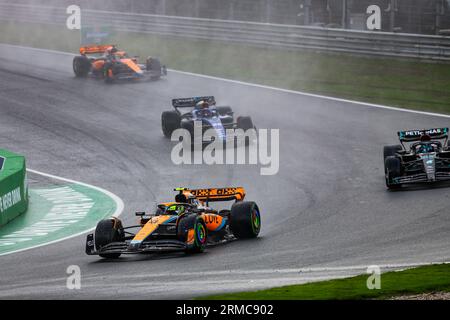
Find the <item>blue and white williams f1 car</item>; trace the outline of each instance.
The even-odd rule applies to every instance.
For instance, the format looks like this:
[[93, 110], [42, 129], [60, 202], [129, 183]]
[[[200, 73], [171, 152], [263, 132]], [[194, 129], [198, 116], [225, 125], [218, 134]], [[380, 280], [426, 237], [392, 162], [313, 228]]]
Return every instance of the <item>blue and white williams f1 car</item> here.
[[[227, 129], [241, 129], [245, 131], [255, 128], [251, 118], [247, 116], [242, 116], [235, 118], [231, 107], [227, 106], [216, 106], [216, 102], [214, 96], [204, 96], [199, 97], [172, 99], [172, 105], [175, 110], [162, 112], [162, 129], [163, 133], [167, 138], [171, 138], [173, 132], [177, 129], [181, 128], [187, 130], [194, 138], [195, 130], [195, 123], [200, 124], [201, 130], [201, 137], [209, 129], [215, 130], [215, 137], [224, 142], [227, 140]], [[180, 109], [190, 109], [186, 112], [181, 112]]]

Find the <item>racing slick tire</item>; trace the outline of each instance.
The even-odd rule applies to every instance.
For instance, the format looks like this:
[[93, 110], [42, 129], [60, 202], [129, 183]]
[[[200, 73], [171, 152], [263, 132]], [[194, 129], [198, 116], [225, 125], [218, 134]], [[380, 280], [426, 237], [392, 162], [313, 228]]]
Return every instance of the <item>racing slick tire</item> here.
[[402, 150], [402, 146], [400, 145], [392, 145], [388, 146], [384, 146], [383, 151], [383, 157], [385, 161], [387, 157], [391, 156], [395, 156], [395, 155], [397, 152]]
[[[245, 132], [247, 132], [247, 130], [254, 129], [256, 130], [256, 128], [253, 123], [251, 117], [247, 116], [241, 116], [237, 118], [236, 125], [237, 129], [241, 129]], [[246, 146], [250, 145], [250, 144], [253, 139], [254, 138], [249, 137], [245, 137], [245, 144]]]
[[230, 227], [231, 231], [236, 238], [244, 239], [245, 238], [253, 238], [257, 237], [260, 231], [261, 226], [261, 222], [260, 213], [259, 209], [255, 202], [247, 201], [242, 201], [234, 204], [231, 209], [230, 218]]
[[87, 77], [89, 72], [91, 68], [91, 63], [87, 57], [83, 56], [75, 56], [73, 60], [73, 69], [75, 76], [80, 78]]
[[247, 116], [241, 116], [237, 118], [237, 127], [238, 129], [242, 129], [245, 131], [246, 131], [250, 129], [256, 129], [256, 128], [253, 124], [251, 117]]
[[[189, 216], [182, 217], [178, 223], [177, 230], [177, 236], [179, 240], [187, 244], [186, 253], [190, 254], [195, 253], [199, 253], [203, 252], [206, 246], [207, 240], [207, 230], [206, 225], [202, 218], [196, 215], [187, 215]], [[193, 236], [194, 238], [192, 243], [188, 243], [189, 230], [194, 230]]]
[[399, 158], [394, 156], [388, 156], [385, 160], [385, 169], [386, 181], [386, 185], [388, 189], [397, 189], [401, 187], [401, 185], [399, 184], [393, 184], [392, 182], [394, 178], [401, 176], [401, 163]]
[[216, 107], [217, 112], [222, 116], [226, 116], [228, 115], [232, 116], [233, 114], [232, 108], [229, 106], [220, 106]]
[[[113, 219], [107, 219], [99, 221], [96, 227], [94, 239], [95, 239], [95, 245], [97, 251], [102, 247], [110, 243], [123, 240], [123, 235], [114, 227], [115, 223]], [[100, 254], [100, 257], [110, 259], [120, 258], [121, 253], [109, 253], [107, 254]]]
[[151, 71], [153, 73], [152, 78], [152, 79], [156, 79], [155, 80], [160, 78], [162, 74], [162, 65], [158, 58], [153, 58], [149, 57], [146, 61], [146, 67], [147, 71]]
[[161, 118], [162, 124], [162, 130], [165, 137], [170, 138], [172, 134], [176, 129], [180, 128], [180, 117], [178, 113], [174, 111], [164, 111], [162, 114]]

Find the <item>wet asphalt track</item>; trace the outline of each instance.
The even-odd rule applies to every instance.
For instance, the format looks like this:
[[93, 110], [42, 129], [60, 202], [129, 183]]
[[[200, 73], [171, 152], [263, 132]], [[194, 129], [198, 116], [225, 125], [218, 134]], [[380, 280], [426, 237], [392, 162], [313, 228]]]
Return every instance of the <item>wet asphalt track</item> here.
[[[205, 294], [278, 285], [365, 272], [359, 266], [447, 261], [450, 257], [450, 189], [446, 187], [420, 188], [397, 192], [386, 192], [383, 174], [382, 145], [396, 143], [396, 130], [450, 125], [450, 119], [374, 108], [355, 104], [327, 100], [171, 72], [166, 79], [157, 82], [116, 85], [106, 85], [100, 81], [75, 79], [71, 71], [71, 56], [2, 46], [0, 64], [0, 146], [26, 155], [29, 168], [96, 185], [111, 191], [123, 199], [125, 207], [122, 217], [126, 224], [135, 222], [134, 211], [153, 208], [156, 202], [171, 199], [174, 186], [208, 187], [240, 185], [246, 187], [248, 199], [257, 201], [262, 211], [262, 236], [256, 240], [235, 242], [209, 249], [203, 254], [194, 256], [174, 255], [127, 256], [114, 262], [104, 261], [84, 254], [85, 235], [28, 251], [0, 257], [0, 298], [150, 298], [187, 298]], [[160, 113], [168, 108], [171, 98], [214, 94], [219, 103], [232, 105], [238, 115], [251, 115], [258, 128], [280, 128], [280, 172], [274, 176], [260, 176], [258, 166], [174, 166], [170, 159], [171, 143], [163, 137], [160, 127]], [[82, 290], [66, 290], [66, 267], [79, 264], [82, 274]], [[308, 272], [298, 272], [303, 268], [313, 268]]]

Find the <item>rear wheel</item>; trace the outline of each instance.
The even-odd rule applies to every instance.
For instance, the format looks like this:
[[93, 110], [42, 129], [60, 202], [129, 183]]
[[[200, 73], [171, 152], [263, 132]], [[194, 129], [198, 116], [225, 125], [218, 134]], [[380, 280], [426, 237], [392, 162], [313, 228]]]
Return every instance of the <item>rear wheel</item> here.
[[[242, 116], [238, 117], [236, 122], [237, 124], [237, 129], [241, 129], [245, 132], [247, 133], [248, 130], [252, 129], [256, 129], [252, 121], [251, 117], [247, 116]], [[248, 146], [255, 138], [255, 137], [250, 130], [249, 136], [246, 136], [245, 139], [245, 145]]]
[[87, 57], [83, 56], [78, 56], [73, 59], [73, 70], [75, 74], [76, 77], [87, 77], [88, 74], [91, 68], [91, 63]]
[[392, 156], [388, 156], [385, 160], [385, 168], [386, 182], [386, 186], [390, 189], [397, 189], [401, 187], [401, 185], [399, 184], [394, 183], [394, 179], [401, 176], [401, 162], [399, 158], [397, 157]]
[[[107, 219], [105, 220], [101, 220], [97, 225], [95, 232], [95, 244], [96, 250], [100, 250], [104, 246], [113, 242], [123, 241], [123, 236], [120, 232], [118, 228], [115, 228], [116, 221], [112, 219]], [[121, 253], [109, 253], [107, 254], [100, 254], [101, 257], [106, 258], [116, 258], [120, 257]]]
[[241, 116], [237, 118], [237, 128], [242, 129], [245, 131], [246, 131], [250, 129], [255, 129], [255, 127], [253, 124], [251, 117], [247, 116]]
[[232, 108], [229, 106], [219, 106], [217, 107], [216, 108], [217, 112], [222, 116], [231, 115], [232, 117], [233, 113]]
[[176, 129], [180, 128], [180, 117], [178, 113], [174, 111], [164, 111], [161, 118], [162, 124], [162, 130], [165, 137], [170, 138], [172, 134]]
[[199, 253], [203, 252], [206, 246], [207, 240], [207, 231], [206, 226], [202, 218], [199, 217], [199, 216], [192, 215], [181, 218], [178, 224], [177, 231], [177, 235], [179, 240], [184, 242], [187, 244], [186, 253]]
[[253, 238], [257, 237], [260, 231], [261, 225], [261, 221], [259, 209], [255, 202], [237, 202], [232, 206], [230, 216], [230, 227], [231, 231], [235, 237], [240, 238]]

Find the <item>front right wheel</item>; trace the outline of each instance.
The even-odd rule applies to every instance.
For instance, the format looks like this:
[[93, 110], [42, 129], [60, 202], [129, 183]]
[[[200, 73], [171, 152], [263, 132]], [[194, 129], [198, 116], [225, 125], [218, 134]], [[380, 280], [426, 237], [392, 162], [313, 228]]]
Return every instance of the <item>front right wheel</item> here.
[[237, 118], [237, 128], [246, 131], [250, 129], [255, 129], [255, 127], [252, 121], [251, 117], [247, 116], [241, 116]]
[[177, 230], [177, 235], [178, 239], [186, 244], [186, 248], [185, 252], [189, 254], [194, 253], [200, 253], [204, 251], [206, 247], [207, 241], [207, 231], [206, 224], [200, 216], [194, 215], [187, 215], [189, 216], [182, 217], [178, 223]]

